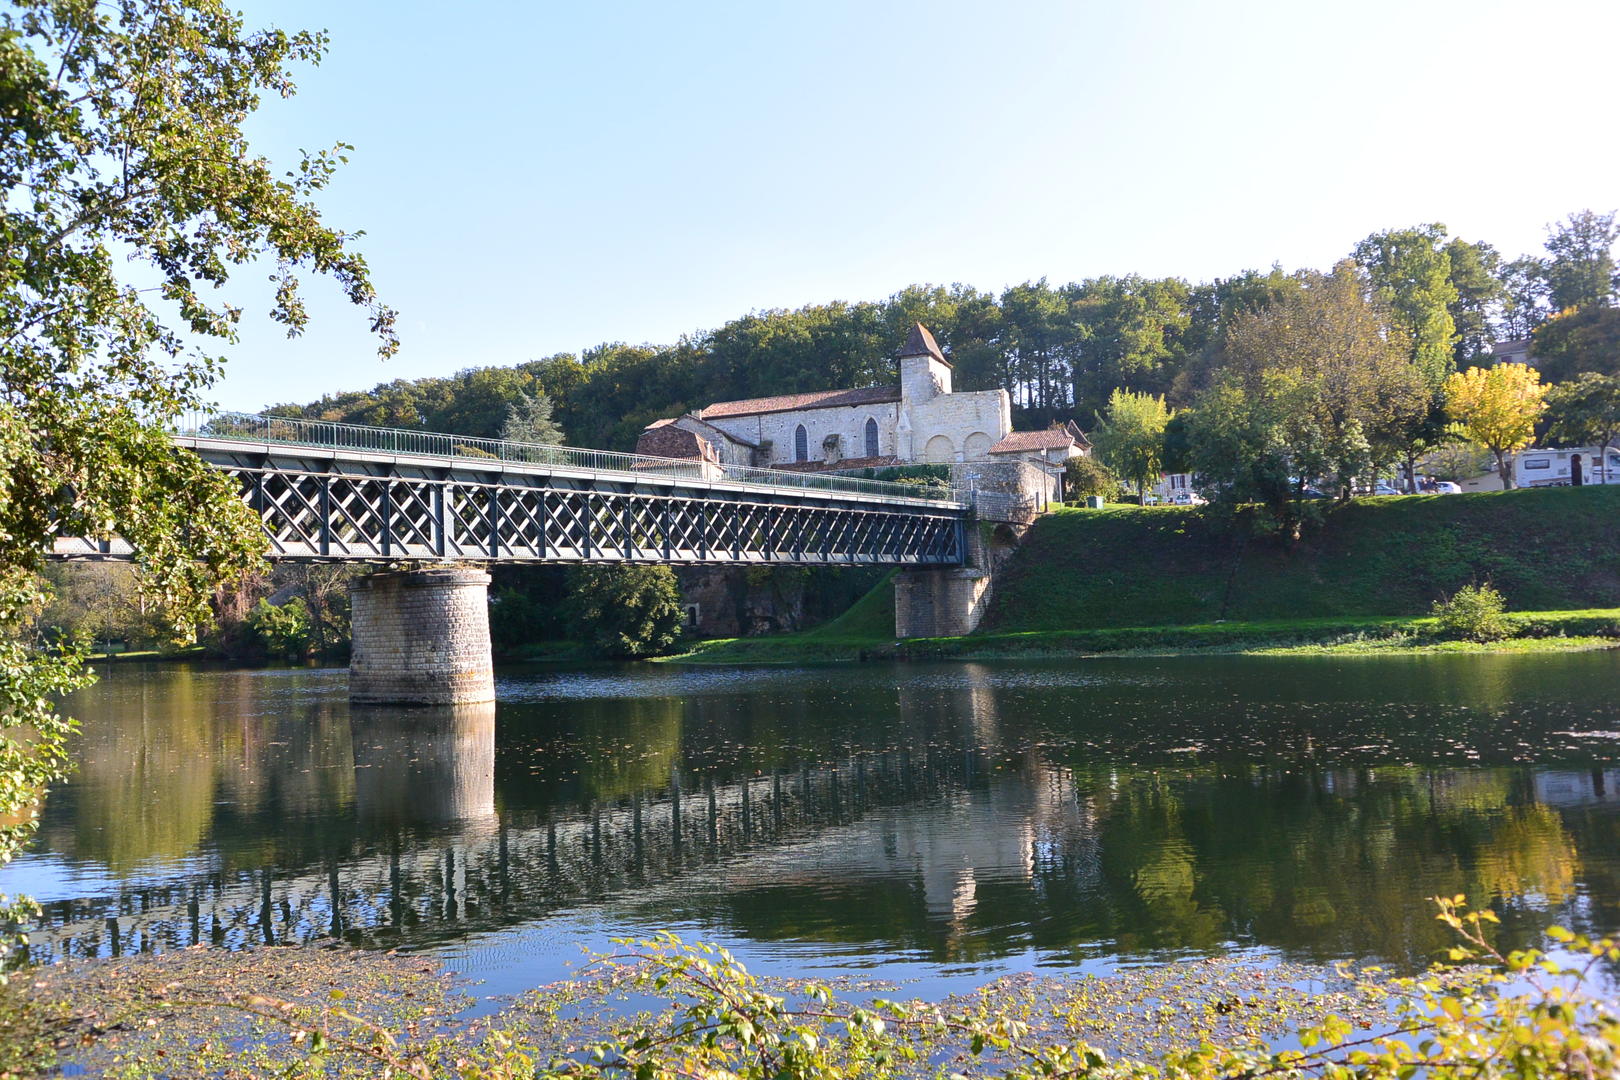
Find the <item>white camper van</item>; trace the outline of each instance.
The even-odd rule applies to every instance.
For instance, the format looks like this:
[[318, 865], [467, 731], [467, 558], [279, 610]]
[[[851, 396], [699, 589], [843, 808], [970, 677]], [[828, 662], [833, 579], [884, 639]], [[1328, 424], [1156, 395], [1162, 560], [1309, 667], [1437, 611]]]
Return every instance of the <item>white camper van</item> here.
[[1516, 454], [1513, 465], [1517, 487], [1532, 487], [1570, 486], [1577, 462], [1584, 484], [1620, 484], [1620, 449], [1610, 445], [1602, 458], [1596, 448], [1589, 447], [1560, 449], [1528, 449]]

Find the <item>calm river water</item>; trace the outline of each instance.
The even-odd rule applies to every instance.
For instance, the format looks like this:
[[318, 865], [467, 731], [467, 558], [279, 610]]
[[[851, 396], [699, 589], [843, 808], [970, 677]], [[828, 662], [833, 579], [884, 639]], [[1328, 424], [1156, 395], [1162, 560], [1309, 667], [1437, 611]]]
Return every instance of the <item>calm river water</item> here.
[[763, 970], [920, 979], [927, 990], [1023, 967], [1084, 968], [1214, 953], [1422, 963], [1446, 942], [1424, 898], [1460, 892], [1495, 903], [1511, 943], [1532, 942], [1550, 922], [1603, 931], [1620, 929], [1620, 652], [1527, 656], [1137, 659], [717, 670], [656, 666], [504, 671], [497, 705], [441, 711], [349, 707], [343, 670], [224, 670], [185, 666], [115, 666], [71, 703], [83, 723], [77, 774], [49, 794], [37, 843], [0, 875], [0, 891], [30, 893], [45, 904], [31, 947], [37, 957], [341, 939], [361, 946], [435, 951], [498, 994], [559, 977], [586, 946], [665, 927], [731, 945]]

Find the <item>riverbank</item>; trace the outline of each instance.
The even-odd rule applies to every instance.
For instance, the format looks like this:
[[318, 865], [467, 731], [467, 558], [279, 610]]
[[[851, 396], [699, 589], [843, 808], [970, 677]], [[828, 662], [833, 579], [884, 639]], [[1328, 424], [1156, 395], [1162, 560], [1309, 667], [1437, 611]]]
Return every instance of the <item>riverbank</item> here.
[[1502, 641], [1479, 643], [1449, 640], [1440, 636], [1437, 620], [1431, 617], [1272, 620], [1205, 624], [990, 633], [895, 642], [892, 636], [827, 633], [706, 641], [677, 656], [663, 658], [668, 662], [710, 664], [830, 662], [884, 659], [977, 659], [1115, 655], [1268, 654], [1576, 651], [1620, 647], [1620, 609], [1514, 613], [1506, 617], [1513, 634]]
[[[137, 957], [83, 961], [30, 971], [21, 983], [0, 989], [0, 1061], [14, 1077], [83, 1073], [143, 1080], [174, 1076], [240, 1077], [300, 1073], [313, 1065], [341, 1078], [392, 1075], [453, 1075], [499, 1080], [535, 1074], [533, 1062], [564, 1059], [585, 1045], [632, 1042], [647, 1029], [673, 1040], [679, 1012], [645, 1013], [648, 995], [691, 1009], [707, 1000], [702, 981], [675, 976], [654, 988], [652, 967], [624, 952], [566, 979], [503, 1000], [479, 998], [477, 983], [453, 972], [436, 958], [334, 948], [188, 949]], [[913, 1011], [956, 1017], [955, 1030], [898, 1027], [896, 1045], [962, 1061], [971, 1047], [970, 1024], [1007, 1018], [1028, 1026], [1027, 1043], [1047, 1046], [1080, 1039], [1110, 1054], [1150, 1060], [1212, 1040], [1231, 1043], [1291, 1042], [1291, 1032], [1332, 1015], [1354, 1015], [1387, 1000], [1381, 985], [1355, 980], [1324, 966], [1272, 959], [1260, 964], [1239, 957], [1213, 957], [1123, 968], [1102, 976], [1078, 972], [1004, 975], [940, 999], [906, 999], [904, 984], [879, 977], [839, 977], [824, 981], [833, 996], [824, 1007], [836, 1016], [843, 1000], [866, 1007], [874, 996], [906, 1002], [901, 1010], [883, 1010], [891, 1021]], [[725, 965], [715, 977], [724, 986], [791, 997], [804, 992], [804, 979], [751, 976]], [[679, 949], [649, 942], [636, 952], [656, 964], [658, 954], [707, 959], [702, 945]], [[841, 1024], [830, 1018], [823, 1036], [836, 1044]], [[1151, 1008], [1168, 996], [1178, 1003], [1174, 1011]], [[741, 1007], [751, 1013], [765, 1002], [743, 997]], [[754, 1016], [763, 1028], [773, 1024], [769, 1012]], [[925, 1067], [896, 1074], [926, 1078]]]
[[[1333, 508], [1296, 543], [1281, 542], [1211, 508], [1113, 506], [1102, 510], [1061, 509], [1040, 518], [1002, 572], [981, 630], [965, 637], [894, 641], [892, 582], [886, 581], [837, 620], [799, 635], [701, 642], [675, 660], [696, 663], [774, 663], [898, 657], [957, 658], [1208, 652], [1564, 651], [1620, 645], [1620, 546], [1603, 541], [1620, 511], [1620, 486], [1368, 499]], [[1429, 612], [1434, 601], [1482, 581], [1506, 595], [1510, 638], [1484, 645], [1446, 640]]]

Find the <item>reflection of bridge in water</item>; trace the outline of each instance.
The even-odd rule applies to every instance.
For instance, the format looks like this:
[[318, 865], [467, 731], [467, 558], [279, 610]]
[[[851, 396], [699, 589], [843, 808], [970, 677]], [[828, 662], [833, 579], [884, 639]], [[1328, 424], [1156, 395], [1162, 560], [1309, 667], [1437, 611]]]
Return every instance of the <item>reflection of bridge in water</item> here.
[[113, 897], [46, 903], [29, 936], [34, 959], [119, 955], [205, 945], [230, 948], [334, 939], [366, 947], [425, 947], [539, 919], [568, 907], [631, 893], [638, 899], [689, 874], [776, 875], [778, 864], [807, 865], [831, 837], [840, 871], [857, 873], [864, 863], [914, 866], [930, 916], [948, 919], [973, 906], [973, 868], [1031, 863], [1038, 820], [1074, 813], [1080, 805], [1072, 783], [1032, 762], [1043, 783], [1008, 783], [992, 822], [956, 832], [947, 822], [919, 823], [899, 808], [929, 803], [962, 813], [992, 767], [983, 750], [902, 749], [850, 753], [841, 759], [718, 782], [674, 768], [663, 788], [577, 809], [496, 815], [493, 705], [488, 704], [439, 709], [352, 711], [356, 814], [366, 839], [316, 865], [206, 871], [187, 880], [124, 887]]
[[[1223, 948], [1236, 939], [1319, 961], [1355, 952], [1419, 965], [1448, 941], [1423, 912], [1424, 896], [1496, 896], [1516, 947], [1547, 920], [1592, 928], [1620, 892], [1613, 841], [1620, 777], [1610, 755], [1579, 751], [1557, 766], [1528, 766], [1512, 759], [1528, 733], [1564, 731], [1568, 717], [1476, 707], [1462, 727], [1448, 709], [1407, 728], [1350, 710], [1351, 721], [1250, 712], [1214, 692], [1182, 718], [1143, 704], [1147, 689], [1115, 682], [1068, 691], [1038, 671], [913, 667], [898, 683], [880, 669], [706, 683], [673, 673], [546, 675], [512, 686], [497, 723], [490, 706], [388, 711], [348, 707], [334, 673], [188, 672], [136, 679], [114, 672], [81, 699], [87, 720], [77, 776], [50, 797], [36, 847], [20, 859], [18, 889], [48, 898], [33, 940], [36, 958], [268, 943], [346, 941], [367, 947], [448, 948], [483, 971], [516, 961], [528, 973], [574, 954], [568, 940], [680, 924], [726, 938], [965, 962], [1027, 950], [1074, 960], [1111, 941], [1122, 951]], [[1444, 720], [1444, 756], [1425, 759], [1424, 726]], [[1256, 762], [1252, 741], [1263, 722], [1267, 756]], [[1495, 764], [1459, 764], [1461, 746]]]

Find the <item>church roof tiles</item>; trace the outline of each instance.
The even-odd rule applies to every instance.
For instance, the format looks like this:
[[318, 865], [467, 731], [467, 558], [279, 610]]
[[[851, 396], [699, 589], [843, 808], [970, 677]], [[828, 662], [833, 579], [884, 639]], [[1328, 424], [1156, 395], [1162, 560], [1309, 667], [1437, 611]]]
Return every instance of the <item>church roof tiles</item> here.
[[987, 451], [993, 454], [1023, 452], [1052, 449], [1060, 449], [1079, 444], [1072, 432], [1062, 426], [1035, 431], [1013, 431]]
[[901, 399], [900, 386], [892, 385], [836, 390], [828, 390], [715, 403], [700, 410], [697, 415], [704, 420], [721, 418], [779, 412], [897, 402]]
[[924, 325], [917, 321], [913, 326], [904, 347], [899, 352], [898, 357], [905, 357], [927, 355], [947, 365], [951, 366], [944, 356], [934, 336]]

